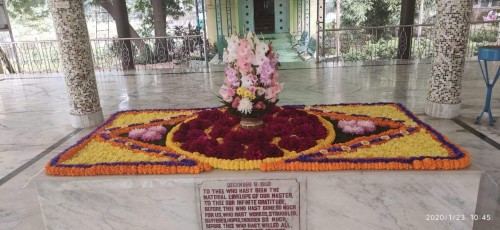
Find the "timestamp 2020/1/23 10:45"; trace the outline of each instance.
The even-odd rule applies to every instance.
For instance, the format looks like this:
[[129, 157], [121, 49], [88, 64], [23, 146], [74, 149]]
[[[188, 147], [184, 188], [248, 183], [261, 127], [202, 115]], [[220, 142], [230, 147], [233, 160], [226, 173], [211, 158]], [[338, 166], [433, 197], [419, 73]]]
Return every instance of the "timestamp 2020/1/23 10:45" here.
[[482, 215], [474, 214], [469, 215], [461, 214], [427, 214], [426, 217], [426, 221], [463, 221], [468, 220], [477, 221], [482, 220], [487, 221], [491, 220], [491, 218], [490, 214], [486, 214]]

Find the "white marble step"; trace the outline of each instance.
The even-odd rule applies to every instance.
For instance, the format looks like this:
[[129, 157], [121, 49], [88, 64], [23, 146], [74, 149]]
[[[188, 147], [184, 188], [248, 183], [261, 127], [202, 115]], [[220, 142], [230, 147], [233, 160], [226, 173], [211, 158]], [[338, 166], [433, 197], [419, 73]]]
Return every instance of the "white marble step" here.
[[[280, 190], [291, 194], [287, 202], [292, 202], [292, 198], [298, 198], [298, 219], [289, 219], [290, 230], [301, 229], [327, 230], [336, 229], [473, 229], [473, 222], [470, 216], [476, 212], [478, 193], [482, 171], [475, 169], [452, 171], [347, 171], [325, 172], [274, 172], [246, 171], [227, 171], [217, 170], [197, 175], [131, 176], [85, 177], [41, 177], [37, 182], [40, 202], [47, 229], [78, 229], [82, 226], [88, 226], [92, 229], [175, 229], [192, 230], [207, 229], [208, 211], [201, 207], [222, 207], [201, 201], [203, 188], [213, 187], [214, 183], [225, 185], [230, 182], [265, 182], [288, 181], [289, 187], [281, 185]], [[230, 199], [227, 193], [224, 199], [233, 200], [244, 199], [244, 197], [234, 197]], [[259, 212], [271, 213], [263, 210], [265, 205], [260, 204]], [[285, 223], [276, 218], [274, 222]], [[440, 221], [435, 218], [446, 218]], [[276, 203], [281, 199], [275, 198]]]

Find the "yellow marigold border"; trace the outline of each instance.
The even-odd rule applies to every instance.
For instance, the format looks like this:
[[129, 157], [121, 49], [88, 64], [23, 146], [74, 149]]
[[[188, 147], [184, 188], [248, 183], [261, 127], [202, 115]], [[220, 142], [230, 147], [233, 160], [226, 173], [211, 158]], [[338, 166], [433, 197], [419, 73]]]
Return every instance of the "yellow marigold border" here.
[[[117, 117], [123, 114], [132, 113], [137, 113], [140, 111], [134, 110], [132, 111], [118, 112], [110, 116], [109, 119], [75, 144], [59, 154], [46, 164], [45, 169], [46, 174], [60, 176], [85, 176], [108, 175], [133, 174], [176, 174], [180, 173], [187, 174], [196, 174], [205, 171], [211, 170], [210, 164], [202, 163], [192, 160], [188, 162], [195, 164], [183, 164], [179, 159], [187, 157], [179, 155], [177, 161], [172, 161], [168, 160], [157, 162], [120, 162], [108, 163], [86, 164], [64, 164], [63, 162], [76, 154], [92, 140], [105, 141], [99, 135], [106, 130]], [[145, 110], [148, 112], [154, 111], [165, 112], [165, 110]], [[136, 124], [132, 124], [121, 128], [125, 128]], [[110, 129], [119, 129], [119, 127], [113, 127]], [[174, 110], [177, 111], [185, 111], [183, 110]]]
[[[347, 170], [357, 170], [361, 169], [370, 170], [450, 170], [466, 168], [471, 164], [470, 155], [466, 150], [454, 144], [446, 137], [439, 132], [416, 117], [417, 116], [402, 105], [397, 103], [377, 103], [361, 104], [339, 104], [346, 106], [360, 106], [389, 105], [394, 107], [405, 115], [414, 122], [419, 128], [424, 129], [437, 142], [441, 144], [444, 148], [448, 150], [449, 157], [413, 157], [397, 159], [374, 159], [379, 162], [362, 162], [370, 159], [335, 159], [341, 162], [335, 162], [321, 161], [325, 155], [321, 152], [303, 155], [301, 159], [289, 159], [281, 162], [265, 163], [261, 164], [261, 171], [294, 171], [298, 170], [309, 171], [324, 171]], [[404, 160], [409, 162], [397, 162], [397, 160]]]
[[[321, 121], [328, 130], [328, 136], [316, 146], [301, 153], [292, 152], [280, 158], [270, 158], [262, 160], [226, 160], [206, 157], [198, 153], [185, 152], [172, 142], [171, 135], [174, 130], [169, 133], [171, 139], [167, 138], [168, 146], [158, 149], [171, 150], [175, 154], [179, 154], [179, 159], [192, 159], [195, 164], [191, 165], [164, 165], [151, 162], [133, 162], [127, 166], [126, 162], [87, 164], [65, 165], [61, 163], [75, 154], [91, 140], [100, 139], [99, 133], [110, 129], [129, 127], [154, 122], [149, 121], [117, 127], [111, 125], [117, 117], [123, 114], [135, 114], [156, 112], [163, 113], [190, 112], [194, 113], [203, 109], [153, 110], [134, 110], [115, 113], [104, 123], [78, 142], [55, 157], [46, 165], [46, 173], [50, 175], [77, 176], [109, 175], [124, 174], [160, 174], [183, 173], [197, 173], [210, 170], [212, 166], [216, 168], [236, 170], [259, 169], [264, 171], [287, 170], [322, 171], [363, 169], [380, 170], [430, 170], [439, 169], [450, 170], [464, 168], [470, 166], [470, 155], [467, 151], [452, 143], [443, 135], [418, 119], [415, 115], [400, 104], [392, 103], [377, 103], [362, 104], [317, 105], [318, 110], [311, 106], [307, 106], [306, 112], [324, 112], [319, 108], [327, 106], [367, 106], [388, 105], [396, 108], [416, 124], [412, 126], [424, 129], [449, 152], [449, 157], [413, 157], [401, 159], [408, 162], [390, 162], [397, 159], [383, 159], [387, 162], [362, 162], [370, 159], [364, 158], [357, 162], [337, 162], [317, 161], [325, 151], [329, 144], [333, 142], [334, 136], [334, 129], [332, 124], [319, 116]], [[305, 106], [291, 106], [301, 109]], [[164, 118], [169, 121], [172, 118]], [[173, 128], [178, 129], [178, 125]]]

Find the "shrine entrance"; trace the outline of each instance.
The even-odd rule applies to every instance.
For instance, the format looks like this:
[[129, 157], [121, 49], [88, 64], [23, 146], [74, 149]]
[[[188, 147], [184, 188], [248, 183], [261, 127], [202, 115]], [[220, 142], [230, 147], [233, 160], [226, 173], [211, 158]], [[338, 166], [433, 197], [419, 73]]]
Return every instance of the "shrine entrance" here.
[[255, 32], [258, 34], [262, 33], [265, 34], [274, 33], [275, 31], [275, 19], [274, 0], [254, 0], [254, 14]]
[[254, 31], [258, 34], [288, 33], [290, 31], [289, 16], [289, 0], [242, 0], [239, 6], [239, 23], [241, 31]]

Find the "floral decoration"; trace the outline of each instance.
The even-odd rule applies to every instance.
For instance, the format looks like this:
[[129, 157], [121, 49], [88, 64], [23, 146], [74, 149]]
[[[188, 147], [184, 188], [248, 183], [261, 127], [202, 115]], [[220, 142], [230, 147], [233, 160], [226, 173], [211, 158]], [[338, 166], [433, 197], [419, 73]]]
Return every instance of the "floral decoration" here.
[[262, 41], [253, 33], [249, 32], [246, 37], [240, 39], [237, 35], [233, 35], [227, 39], [228, 45], [224, 52], [223, 61], [228, 64], [225, 70], [225, 77], [224, 82], [219, 91], [222, 101], [228, 108], [229, 112], [240, 117], [249, 118], [254, 118], [261, 117], [269, 111], [278, 101], [278, 95], [283, 89], [283, 84], [279, 82], [279, 73], [277, 69], [279, 54], [272, 52], [272, 46]]
[[139, 139], [145, 141], [154, 141], [161, 140], [163, 136], [167, 133], [167, 129], [165, 127], [158, 125], [159, 126], [155, 126], [147, 128], [148, 129], [142, 128], [134, 129], [129, 132], [128, 137], [137, 140]]
[[372, 121], [366, 120], [357, 120], [359, 121], [353, 120], [340, 120], [338, 123], [339, 128], [341, 128], [344, 133], [352, 134], [361, 135], [375, 131], [376, 127], [374, 123]]
[[235, 160], [233, 159], [260, 160], [268, 158], [284, 157], [284, 151], [291, 151], [300, 152], [311, 148], [317, 145], [319, 141], [327, 139], [327, 129], [319, 119], [318, 116], [292, 108], [281, 108], [277, 107], [270, 113], [264, 116], [266, 122], [264, 127], [256, 130], [250, 130], [239, 128], [239, 118], [223, 112], [220, 110], [207, 110], [200, 112], [196, 118], [188, 121], [179, 125], [178, 129], [172, 133], [172, 145], [179, 147], [184, 151], [200, 153], [207, 157], [214, 157], [220, 159]]
[[263, 128], [256, 130], [245, 130], [238, 128], [239, 118], [224, 108], [165, 110], [138, 110], [118, 112], [114, 114], [104, 123], [84, 138], [52, 159], [46, 166], [46, 173], [52, 175], [79, 176], [130, 174], [150, 174], [199, 173], [213, 168], [237, 170], [259, 169], [265, 171], [288, 170], [325, 171], [336, 170], [369, 169], [387, 170], [392, 169], [458, 169], [467, 167], [470, 163], [470, 156], [465, 150], [454, 144], [436, 130], [424, 123], [400, 104], [388, 103], [375, 103], [371, 104], [348, 104], [305, 106], [274, 106], [263, 118], [265, 124]]

